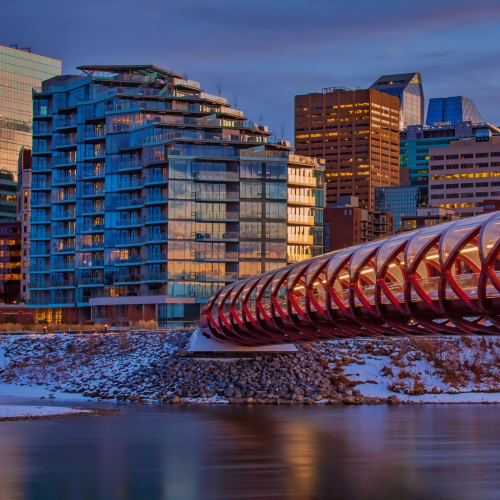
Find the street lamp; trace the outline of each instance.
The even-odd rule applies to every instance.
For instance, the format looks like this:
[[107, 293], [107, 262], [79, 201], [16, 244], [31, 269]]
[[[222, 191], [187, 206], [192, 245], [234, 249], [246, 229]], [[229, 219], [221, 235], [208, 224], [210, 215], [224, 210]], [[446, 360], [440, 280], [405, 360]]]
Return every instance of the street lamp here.
[[45, 325], [43, 329], [44, 331], [44, 335], [48, 334], [47, 333], [47, 328]]
[[108, 326], [109, 325], [105, 324], [105, 334], [107, 334], [107, 330]]

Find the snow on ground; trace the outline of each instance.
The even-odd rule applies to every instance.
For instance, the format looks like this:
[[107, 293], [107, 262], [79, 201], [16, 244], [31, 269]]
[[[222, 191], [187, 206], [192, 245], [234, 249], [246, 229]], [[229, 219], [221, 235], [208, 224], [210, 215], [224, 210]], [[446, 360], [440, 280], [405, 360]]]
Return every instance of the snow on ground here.
[[84, 413], [91, 413], [90, 410], [75, 409], [67, 407], [28, 406], [14, 405], [0, 405], [0, 419], [4, 418], [25, 417], [32, 417], [55, 416]]

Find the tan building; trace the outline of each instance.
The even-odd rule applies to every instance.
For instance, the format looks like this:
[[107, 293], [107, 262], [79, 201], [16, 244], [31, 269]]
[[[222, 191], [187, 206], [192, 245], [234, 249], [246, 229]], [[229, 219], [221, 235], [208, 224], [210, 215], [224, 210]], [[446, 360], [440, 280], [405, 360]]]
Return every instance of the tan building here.
[[500, 194], [500, 136], [492, 136], [490, 130], [485, 129], [483, 133], [477, 132], [476, 137], [466, 138], [452, 142], [449, 146], [432, 149], [432, 154], [429, 158], [429, 202], [440, 207], [453, 209], [462, 218], [483, 214], [483, 207], [488, 198], [498, 198]]
[[399, 186], [399, 98], [374, 90], [351, 90], [343, 88], [326, 88], [321, 92], [295, 96], [295, 145], [297, 154], [326, 159], [325, 182], [326, 206], [337, 203], [338, 196], [357, 196], [359, 200], [359, 207], [368, 210], [373, 210], [375, 187]]

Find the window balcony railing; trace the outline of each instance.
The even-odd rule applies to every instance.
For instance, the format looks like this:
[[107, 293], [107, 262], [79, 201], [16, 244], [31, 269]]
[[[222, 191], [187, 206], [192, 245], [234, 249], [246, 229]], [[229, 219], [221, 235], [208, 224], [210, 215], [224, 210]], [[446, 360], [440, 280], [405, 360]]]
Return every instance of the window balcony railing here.
[[47, 279], [47, 281], [32, 281], [28, 283], [28, 288], [31, 289], [37, 289], [50, 288], [50, 283]]
[[141, 168], [142, 168], [142, 164], [140, 162], [136, 160], [132, 161], [123, 160], [118, 163], [118, 170], [136, 169]]
[[195, 240], [215, 240], [213, 239], [220, 240], [238, 240], [239, 236], [239, 233], [234, 231], [227, 231], [223, 232], [195, 232]]
[[235, 180], [239, 180], [239, 172], [210, 171], [203, 171], [201, 172], [194, 172], [193, 175], [194, 180], [199, 181], [222, 181]]
[[113, 277], [113, 283], [140, 283], [141, 281], [141, 276], [139, 275], [116, 275], [114, 276]]
[[105, 226], [103, 222], [99, 224], [84, 224], [80, 226], [80, 232], [85, 232], [104, 231]]
[[143, 282], [152, 281], [166, 281], [168, 278], [169, 273], [167, 272], [160, 272], [156, 273], [142, 274], [142, 280]]
[[305, 215], [297, 214], [290, 214], [289, 212], [288, 217], [288, 222], [291, 223], [301, 224], [314, 225], [314, 216]]
[[52, 236], [54, 237], [58, 237], [71, 236], [75, 235], [75, 228], [73, 227], [67, 227], [57, 228], [57, 227], [52, 229]]
[[167, 193], [163, 193], [163, 194], [156, 195], [152, 195], [144, 196], [143, 198], [143, 202], [144, 204], [153, 203], [157, 203], [168, 202], [169, 198]]
[[85, 133], [85, 139], [87, 139], [103, 137], [105, 136], [105, 128], [98, 128], [100, 129], [87, 130]]
[[54, 145], [55, 147], [72, 146], [76, 146], [77, 144], [77, 140], [76, 136], [71, 136], [69, 137], [63, 138], [59, 138], [55, 140]]
[[104, 260], [102, 259], [94, 259], [90, 260], [86, 260], [82, 262], [79, 264], [79, 268], [94, 267], [103, 267], [104, 265]]
[[31, 273], [37, 273], [50, 272], [50, 267], [44, 264], [42, 265], [34, 265], [28, 266], [28, 272]]
[[239, 200], [239, 193], [235, 192], [197, 192], [195, 196], [196, 201], [206, 200], [229, 201], [235, 201]]
[[239, 220], [239, 212], [196, 212], [195, 216], [196, 220]]
[[76, 193], [59, 193], [53, 195], [52, 200], [54, 202], [69, 202], [76, 201]]
[[96, 186], [98, 187], [88, 188], [84, 188], [82, 194], [82, 196], [97, 196], [104, 195], [105, 193], [105, 187], [103, 186]]
[[77, 281], [78, 286], [86, 286], [103, 285], [104, 283], [103, 278], [101, 277], [91, 277], [89, 278], [78, 278]]
[[143, 256], [143, 262], [147, 263], [150, 262], [160, 262], [167, 261], [168, 259], [168, 253], [166, 252], [164, 253], [150, 253]]
[[300, 204], [302, 205], [315, 206], [316, 204], [316, 198], [312, 196], [300, 195], [288, 194], [288, 203]]
[[51, 233], [47, 231], [31, 231], [30, 238], [31, 240], [44, 239], [50, 239], [51, 237]]
[[142, 239], [139, 235], [139, 237], [118, 238], [116, 240], [116, 246], [136, 245], [140, 245], [142, 243]]
[[64, 245], [62, 246], [54, 246], [52, 249], [52, 253], [71, 253], [75, 252], [75, 245]]
[[31, 257], [41, 256], [45, 256], [50, 255], [51, 252], [49, 248], [31, 248], [29, 253]]
[[68, 211], [59, 211], [53, 212], [52, 216], [52, 220], [63, 219], [68, 219], [75, 218], [76, 216], [76, 211], [74, 210], [70, 210]]
[[122, 180], [118, 182], [118, 189], [123, 190], [134, 189], [138, 189], [142, 188], [143, 184], [143, 180], [141, 179], [135, 179], [133, 180]]
[[213, 272], [195, 272], [194, 275], [194, 279], [199, 281], [210, 280], [210, 281], [217, 280], [225, 281], [226, 280], [238, 280], [238, 272], [227, 272], [223, 273]]
[[117, 228], [118, 227], [142, 226], [141, 217], [136, 217], [138, 218], [131, 218], [117, 219], [116, 224]]
[[83, 179], [87, 178], [100, 177], [105, 175], [105, 171], [104, 167], [102, 168], [96, 168], [91, 170], [87, 170], [83, 172]]
[[103, 249], [104, 247], [104, 240], [98, 240], [94, 241], [86, 242], [85, 241], [80, 244], [81, 249]]
[[123, 208], [121, 209], [128, 208], [132, 208], [141, 207], [143, 203], [144, 202], [140, 199], [119, 199], [117, 202], [117, 208]]
[[314, 240], [314, 236], [313, 235], [309, 235], [299, 234], [288, 233], [287, 241], [291, 243], [302, 243], [313, 244]]
[[34, 122], [33, 133], [33, 135], [51, 135], [52, 133], [52, 127], [51, 125], [40, 122]]
[[103, 214], [105, 210], [104, 204], [95, 204], [95, 205], [88, 207], [83, 206], [81, 213], [83, 215], [87, 215], [94, 214], [92, 215], [99, 214]]
[[53, 158], [53, 162], [54, 166], [69, 165], [77, 164], [76, 163], [76, 155], [68, 155], [66, 156], [58, 156]]
[[110, 262], [110, 264], [121, 265], [135, 264], [139, 264], [143, 262], [143, 256], [141, 255], [129, 255], [129, 256], [121, 258], [115, 259], [116, 260]]
[[101, 157], [105, 156], [105, 150], [106, 149], [102, 148], [101, 149], [87, 150], [84, 151], [84, 158], [92, 158]]
[[146, 224], [149, 223], [168, 222], [168, 213], [162, 213], [158, 214], [149, 214], [142, 217], [142, 221]]
[[51, 182], [49, 181], [33, 181], [31, 187], [33, 189], [51, 189]]
[[74, 270], [75, 268], [75, 261], [73, 260], [74, 261], [64, 262], [58, 262], [56, 261], [52, 263], [50, 267], [52, 271], [69, 270]]
[[69, 280], [51, 280], [50, 283], [50, 287], [58, 287], [56, 288], [65, 287], [73, 287], [75, 286], [75, 282], [74, 278]]
[[37, 207], [45, 207], [43, 206], [49, 207], [51, 204], [50, 198], [46, 197], [37, 197], [33, 196], [31, 202], [31, 206], [32, 208]]
[[143, 186], [145, 186], [151, 184], [158, 184], [167, 183], [168, 181], [168, 176], [169, 175], [165, 174], [163, 175], [159, 175], [147, 176], [143, 178]]
[[52, 182], [54, 186], [64, 184], [70, 184], [75, 183], [77, 179], [75, 175], [61, 175], [53, 178]]
[[168, 233], [161, 233], [159, 234], [149, 234], [142, 236], [142, 242], [144, 243], [153, 242], [151, 243], [162, 242], [167, 242], [168, 240]]
[[195, 252], [195, 259], [198, 260], [208, 261], [215, 260], [238, 260], [239, 258], [238, 252], [225, 251], [227, 252]]
[[46, 144], [40, 144], [38, 145], [34, 145], [33, 148], [33, 153], [50, 153], [52, 152], [52, 148], [50, 145]]
[[76, 116], [72, 116], [70, 117], [59, 117], [56, 121], [56, 128], [72, 127], [76, 127], [77, 125], [77, 121]]
[[288, 174], [288, 183], [292, 184], [296, 184], [315, 187], [317, 186], [317, 180], [319, 180], [315, 177], [312, 177], [292, 174]]

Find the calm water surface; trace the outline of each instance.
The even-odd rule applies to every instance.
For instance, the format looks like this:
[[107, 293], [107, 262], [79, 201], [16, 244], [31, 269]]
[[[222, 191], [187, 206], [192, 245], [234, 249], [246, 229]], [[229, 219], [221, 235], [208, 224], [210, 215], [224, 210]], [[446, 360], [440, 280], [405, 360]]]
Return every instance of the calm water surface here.
[[134, 407], [129, 415], [117, 417], [0, 423], [0, 500], [114, 500], [163, 499], [167, 500], [276, 499], [310, 500], [317, 499], [500, 499], [500, 407], [475, 405], [321, 407], [233, 406], [194, 407], [184, 406]]

